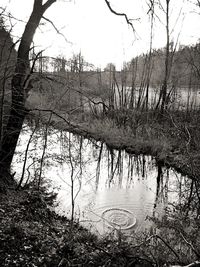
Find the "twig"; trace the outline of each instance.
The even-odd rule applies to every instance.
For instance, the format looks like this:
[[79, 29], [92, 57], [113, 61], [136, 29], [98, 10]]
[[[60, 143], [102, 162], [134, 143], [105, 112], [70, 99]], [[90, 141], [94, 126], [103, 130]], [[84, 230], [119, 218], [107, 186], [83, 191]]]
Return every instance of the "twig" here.
[[42, 18], [51, 24], [55, 30], [56, 30], [57, 34], [61, 35], [65, 40], [66, 42], [72, 45], [73, 43], [67, 40], [67, 39], [64, 34], [62, 34], [51, 20], [43, 16], [42, 17]]
[[190, 246], [192, 250], [198, 258], [200, 258], [200, 254], [196, 251], [192, 243], [189, 242], [180, 231], [181, 238], [182, 237], [186, 244]]
[[45, 133], [43, 134], [45, 134], [44, 137], [45, 138], [44, 143], [42, 155], [40, 163], [40, 170], [38, 180], [38, 190], [39, 190], [41, 183], [42, 170], [44, 161], [44, 158], [47, 146], [48, 131], [48, 127], [50, 124], [52, 116], [52, 113], [50, 113], [49, 119], [47, 124], [46, 125]]
[[21, 186], [24, 178], [26, 164], [28, 156], [29, 148], [30, 145], [34, 134], [36, 130], [38, 125], [37, 126], [37, 122], [35, 126], [35, 127], [32, 132], [29, 138], [26, 148], [25, 152], [25, 156], [23, 165], [21, 177], [17, 187], [18, 190]]
[[187, 129], [186, 125], [184, 125], [186, 131], [188, 135], [188, 140], [186, 145], [187, 149], [188, 152], [189, 148], [188, 150], [189, 146], [189, 145], [191, 141], [191, 135], [188, 128]]
[[27, 92], [31, 89], [32, 89], [32, 85], [31, 85], [30, 81], [29, 77], [30, 78], [34, 71], [34, 68], [37, 60], [44, 50], [42, 50], [38, 52], [35, 57], [33, 61], [33, 63], [31, 69], [26, 78], [23, 84], [23, 86]]
[[148, 242], [149, 241], [153, 238], [156, 238], [161, 240], [173, 253], [178, 259], [180, 262], [180, 258], [179, 256], [173, 248], [161, 237], [156, 234], [154, 235], [152, 235], [149, 237], [144, 241], [139, 244], [132, 247], [132, 248], [136, 248], [141, 246]]
[[34, 111], [40, 111], [38, 112], [42, 111], [45, 112], [49, 112], [53, 114], [54, 115], [55, 115], [63, 120], [69, 125], [73, 127], [76, 127], [73, 125], [67, 120], [65, 118], [54, 111], [50, 109], [43, 109], [33, 108], [35, 109], [30, 109], [28, 110], [29, 112]]
[[198, 261], [196, 261], [187, 265], [181, 266], [183, 265], [170, 265], [170, 267], [198, 267], [200, 264], [200, 262]]

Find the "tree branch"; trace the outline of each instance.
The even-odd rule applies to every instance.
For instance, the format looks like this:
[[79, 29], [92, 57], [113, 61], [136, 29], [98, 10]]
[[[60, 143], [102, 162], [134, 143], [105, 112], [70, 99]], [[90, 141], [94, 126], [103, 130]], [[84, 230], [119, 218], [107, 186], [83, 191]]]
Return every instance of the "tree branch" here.
[[57, 1], [58, 0], [49, 0], [44, 4], [43, 4], [42, 8], [43, 6], [43, 12], [45, 12], [53, 3]]
[[66, 42], [72, 44], [70, 41], [68, 41], [64, 35], [65, 34], [62, 34], [51, 20], [43, 16], [42, 17], [42, 18], [51, 24], [57, 33], [58, 34], [62, 36], [65, 40]]
[[130, 25], [133, 30], [134, 33], [135, 31], [133, 24], [132, 24], [130, 19], [129, 19], [125, 13], [120, 13], [115, 11], [111, 6], [109, 1], [107, 0], [105, 0], [106, 3], [110, 11], [114, 14], [120, 16], [124, 16], [128, 25]]

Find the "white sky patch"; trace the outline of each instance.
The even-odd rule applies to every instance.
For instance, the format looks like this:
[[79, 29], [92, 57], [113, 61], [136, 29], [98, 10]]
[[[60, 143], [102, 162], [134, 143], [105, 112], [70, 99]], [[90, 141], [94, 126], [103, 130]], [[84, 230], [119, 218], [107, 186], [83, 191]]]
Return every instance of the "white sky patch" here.
[[[127, 25], [124, 17], [117, 16], [111, 13], [104, 0], [79, 0], [65, 1], [59, 0], [48, 9], [44, 16], [52, 21], [69, 42], [66, 42], [65, 38], [57, 33], [49, 23], [43, 20], [41, 21], [46, 25], [41, 25], [36, 34], [34, 40], [34, 45], [39, 49], [47, 48], [45, 54], [53, 56], [63, 55], [67, 58], [72, 57], [73, 53], [77, 53], [81, 52], [87, 62], [88, 61], [98, 67], [104, 67], [107, 63], [112, 62], [119, 68], [123, 65], [123, 61], [128, 61], [135, 56], [148, 51], [149, 47], [150, 33], [150, 22], [148, 12], [147, 0], [110, 0], [111, 7], [118, 12], [125, 12], [129, 18], [134, 19], [132, 22], [137, 33], [134, 35], [131, 27]], [[179, 43], [184, 44], [192, 44], [196, 43], [200, 36], [200, 15], [194, 12], [194, 6], [186, 0], [170, 0], [171, 7], [170, 12], [170, 23], [171, 31], [175, 24], [175, 28], [171, 35], [171, 40], [176, 41], [180, 31]], [[7, 6], [7, 10], [15, 17], [27, 21], [32, 9], [33, 4], [33, 0], [1, 0], [1, 6]], [[164, 47], [166, 41], [165, 30], [165, 16], [163, 11], [156, 7], [156, 13], [159, 19], [155, 16], [154, 26], [155, 24], [153, 44], [154, 48]], [[14, 27], [12, 32], [14, 36], [21, 36], [25, 23], [13, 20]], [[162, 0], [163, 6], [165, 8], [165, 0]], [[177, 18], [180, 13], [179, 20]]]

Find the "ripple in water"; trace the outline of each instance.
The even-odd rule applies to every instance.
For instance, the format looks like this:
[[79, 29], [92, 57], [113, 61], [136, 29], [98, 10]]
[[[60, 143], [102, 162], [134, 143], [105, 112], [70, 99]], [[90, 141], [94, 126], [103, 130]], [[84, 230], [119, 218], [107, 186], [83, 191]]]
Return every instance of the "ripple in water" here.
[[111, 208], [106, 210], [102, 213], [102, 217], [104, 220], [104, 222], [115, 228], [118, 228], [122, 230], [127, 230], [133, 227], [136, 223], [136, 219], [131, 212], [125, 209], [115, 208]]

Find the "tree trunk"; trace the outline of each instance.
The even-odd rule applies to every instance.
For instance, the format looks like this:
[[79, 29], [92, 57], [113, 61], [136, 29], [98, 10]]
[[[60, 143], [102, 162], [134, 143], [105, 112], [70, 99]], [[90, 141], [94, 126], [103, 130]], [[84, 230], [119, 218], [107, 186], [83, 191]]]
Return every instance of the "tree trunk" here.
[[29, 69], [29, 53], [32, 41], [36, 30], [44, 13], [56, 0], [48, 0], [44, 5], [42, 0], [34, 0], [33, 10], [24, 30], [19, 47], [17, 57], [17, 62], [15, 67], [15, 71], [13, 76], [11, 84], [12, 96], [11, 108], [7, 126], [6, 126], [0, 146], [0, 174], [1, 178], [6, 179], [6, 174], [10, 174], [10, 168], [15, 150], [20, 133], [27, 111], [25, 107], [26, 93], [24, 87], [24, 82], [28, 73]]
[[168, 87], [169, 71], [169, 66], [170, 60], [169, 55], [170, 57], [170, 50], [169, 52], [170, 47], [169, 32], [169, 6], [170, 0], [166, 0], [166, 34], [167, 40], [166, 47], [165, 64], [165, 74], [163, 83], [161, 91], [162, 98], [161, 109], [161, 114], [163, 114], [165, 109], [166, 109], [166, 99]]

